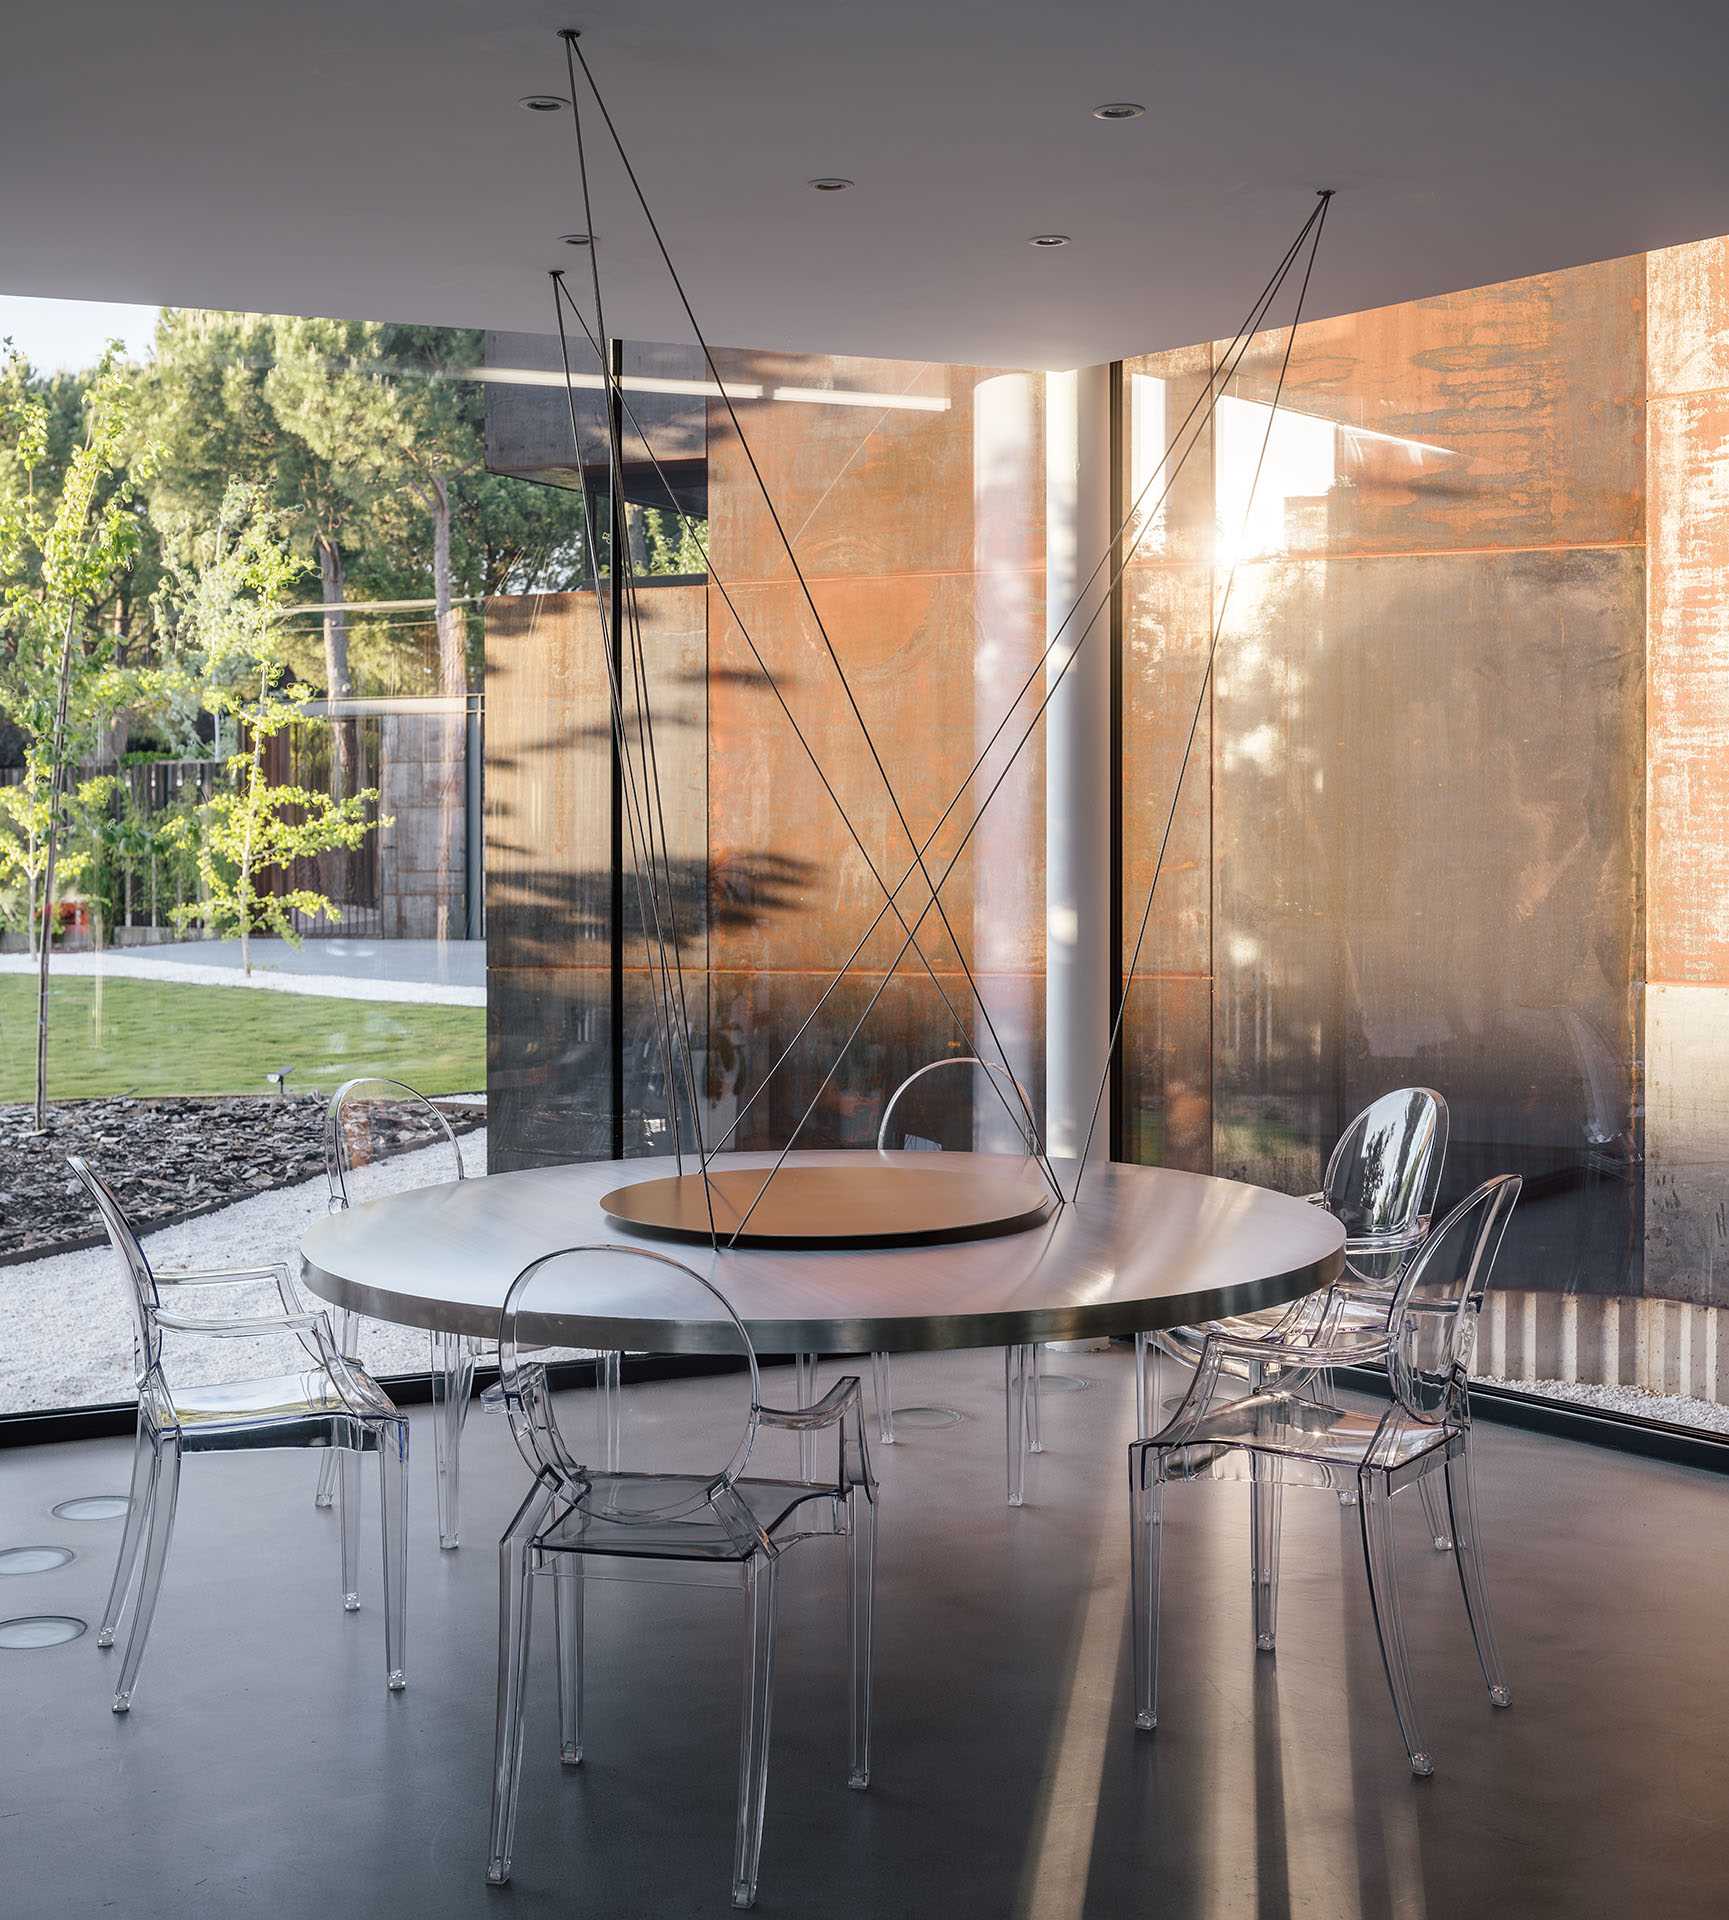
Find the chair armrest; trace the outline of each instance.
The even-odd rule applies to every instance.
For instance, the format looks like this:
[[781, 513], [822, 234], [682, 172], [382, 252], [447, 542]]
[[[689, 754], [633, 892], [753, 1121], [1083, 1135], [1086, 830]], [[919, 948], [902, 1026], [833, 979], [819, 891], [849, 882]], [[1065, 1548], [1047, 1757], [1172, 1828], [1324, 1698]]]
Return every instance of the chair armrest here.
[[1269, 1339], [1250, 1339], [1220, 1334], [1209, 1334], [1204, 1344], [1201, 1366], [1210, 1357], [1313, 1371], [1365, 1361], [1385, 1360], [1386, 1340], [1355, 1338], [1328, 1341], [1280, 1342]]
[[205, 1286], [227, 1284], [271, 1282], [279, 1284], [288, 1274], [287, 1263], [275, 1262], [260, 1266], [197, 1270], [152, 1268], [153, 1274], [160, 1286]]
[[760, 1405], [756, 1408], [757, 1419], [763, 1425], [794, 1430], [813, 1430], [835, 1425], [862, 1398], [858, 1376], [842, 1376], [820, 1401], [807, 1408], [781, 1409]]
[[170, 1313], [157, 1309], [150, 1315], [155, 1326], [176, 1331], [221, 1337], [251, 1337], [270, 1332], [318, 1333], [321, 1328], [328, 1334], [326, 1316], [320, 1312], [279, 1313], [256, 1316], [230, 1316], [213, 1319]]

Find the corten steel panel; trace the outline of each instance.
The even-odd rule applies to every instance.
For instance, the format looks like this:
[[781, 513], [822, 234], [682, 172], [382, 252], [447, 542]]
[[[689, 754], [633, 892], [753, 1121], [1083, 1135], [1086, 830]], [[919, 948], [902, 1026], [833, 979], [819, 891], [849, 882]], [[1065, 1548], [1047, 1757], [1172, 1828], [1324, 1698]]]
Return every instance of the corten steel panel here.
[[[902, 973], [890, 982], [844, 1057], [841, 1048], [881, 981], [881, 975], [853, 974], [837, 987], [784, 1067], [770, 1072], [817, 999], [826, 980], [809, 976], [716, 968], [711, 975], [716, 1056], [728, 1042], [735, 1051], [727, 1090], [740, 1110], [761, 1090], [732, 1143], [742, 1148], [780, 1147], [813, 1099], [815, 1108], [798, 1140], [801, 1147], [874, 1144], [885, 1098], [906, 1076], [934, 1059], [971, 1050], [989, 1058], [988, 1043], [962, 1047], [928, 978]], [[1000, 1028], [1016, 1025], [1030, 1037], [1024, 1048], [1011, 1047], [1014, 1071], [1029, 1095], [1035, 1115], [1043, 1114], [1042, 975], [995, 975], [984, 985]], [[972, 1101], [971, 1075], [951, 1075], [953, 1100]], [[825, 1087], [823, 1078], [838, 1057], [840, 1063]]]
[[1656, 981], [1729, 984], [1729, 388], [1671, 398], [1654, 396], [1649, 412], [1650, 527], [1649, 532], [1649, 974]]
[[[815, 592], [819, 607], [888, 777], [880, 774], [794, 587], [742, 589], [731, 596], [878, 872], [892, 882], [908, 870], [913, 854], [889, 798], [889, 785], [920, 842], [936, 824], [976, 758], [980, 710], [1003, 712], [1042, 650], [1042, 596], [1026, 592], [1020, 632], [997, 629], [992, 638], [1019, 673], [995, 668], [981, 693], [976, 575], [824, 582]], [[757, 927], [715, 930], [717, 963], [774, 966], [840, 964], [883, 902], [881, 892], [718, 595], [711, 595], [711, 857], [721, 866], [735, 866], [744, 850], [775, 855], [805, 886], [805, 913]], [[1020, 856], [1042, 881], [1043, 723], [1018, 756], [986, 814], [1012, 806], [1028, 824]], [[1037, 708], [1036, 688], [965, 802], [957, 808], [926, 857], [938, 878], [970, 827], [984, 793]], [[970, 927], [981, 878], [977, 835], [942, 893], [943, 904], [971, 955]], [[918, 938], [934, 965], [955, 967], [953, 948], [933, 911]], [[889, 916], [860, 960], [886, 966], [902, 936]], [[1017, 930], [1023, 964], [1042, 954], [1042, 912], [1033, 912]], [[917, 874], [898, 896], [911, 920], [929, 896]]]
[[[865, 578], [974, 571], [973, 510], [975, 483], [974, 394], [997, 370], [887, 361], [811, 359], [751, 352], [729, 352], [715, 356], [724, 379], [776, 388], [828, 389], [941, 402], [939, 410], [769, 400], [736, 402], [738, 421], [806, 577]], [[790, 564], [727, 411], [717, 400], [709, 408], [711, 562], [727, 584], [792, 579]], [[1014, 539], [1025, 567], [1043, 566], [1042, 486], [1023, 513]]]
[[[1294, 415], [1370, 430], [1445, 450], [1421, 455], [1389, 443], [1333, 434], [1331, 449], [1310, 448], [1310, 456], [1337, 468], [1324, 502], [1307, 487], [1285, 503], [1284, 551], [1402, 553], [1561, 545], [1639, 544], [1643, 539], [1644, 256], [1634, 257], [1302, 325], [1280, 403]], [[1266, 405], [1273, 397], [1289, 330], [1280, 326], [1256, 337], [1230, 390], [1233, 396]], [[1286, 436], [1301, 436], [1301, 423], [1287, 422]]]
[[1646, 996], [1645, 1242], [1646, 1291], [1656, 1297], [1729, 1307], [1729, 1099], [1729, 988], [1701, 985], [1653, 984]]
[[[1043, 649], [1042, 446], [1039, 384], [988, 370], [729, 353], [722, 372], [767, 386], [917, 394], [948, 401], [940, 411], [766, 401], [740, 406], [741, 422], [903, 811], [920, 839], [934, 825]], [[878, 911], [883, 897], [719, 595], [711, 586], [709, 820], [715, 898], [746, 910], [713, 919], [711, 992], [717, 1043], [736, 1035], [745, 1098]], [[907, 841], [722, 405], [710, 404], [710, 557], [879, 872], [895, 881], [912, 861]], [[942, 899], [1021, 1078], [1041, 1071], [1042, 986], [1043, 930], [1043, 729], [1022, 750]], [[965, 1045], [990, 1049], [950, 940], [932, 912], [918, 936], [971, 1038], [964, 1042], [911, 954], [817, 1116], [835, 1138], [850, 1124], [870, 1128], [892, 1078]], [[750, 1118], [753, 1144], [784, 1137], [875, 982], [848, 982], [813, 1023], [795, 1069]], [[928, 856], [940, 874], [1036, 704], [1036, 690]], [[890, 914], [859, 959], [879, 975], [903, 937]], [[899, 896], [910, 922], [929, 897], [916, 875]], [[761, 887], [796, 910], [758, 915], [747, 911]]]
[[[494, 599], [487, 607], [487, 822], [489, 1091], [496, 1101], [492, 1153], [501, 1168], [610, 1150], [610, 714], [599, 620], [591, 593]], [[701, 1035], [707, 906], [703, 588], [644, 589], [639, 604], [675, 897], [690, 980], [693, 1021]], [[641, 969], [643, 925], [626, 838], [625, 929], [628, 956]], [[627, 1104], [640, 1113], [647, 1091], [627, 1077]]]
[[1159, 562], [1212, 563], [1214, 517], [1211, 412], [1214, 384], [1213, 349], [1205, 344], [1134, 358], [1123, 363], [1125, 429], [1123, 435], [1122, 511], [1126, 521], [1122, 555], [1128, 566]]
[[1671, 396], [1729, 387], [1729, 238], [1714, 238], [1647, 254], [1647, 388], [1650, 396]]
[[1216, 1170], [1296, 1191], [1316, 1183], [1326, 1151], [1351, 1113], [1391, 1085], [1434, 1084], [1453, 1106], [1448, 1196], [1495, 1171], [1520, 1171], [1530, 1183], [1516, 1226], [1508, 1278], [1540, 1288], [1638, 1291], [1639, 1219], [1635, 1093], [1642, 916], [1643, 556], [1629, 550], [1261, 563], [1242, 569], [1220, 658], [1215, 709]]

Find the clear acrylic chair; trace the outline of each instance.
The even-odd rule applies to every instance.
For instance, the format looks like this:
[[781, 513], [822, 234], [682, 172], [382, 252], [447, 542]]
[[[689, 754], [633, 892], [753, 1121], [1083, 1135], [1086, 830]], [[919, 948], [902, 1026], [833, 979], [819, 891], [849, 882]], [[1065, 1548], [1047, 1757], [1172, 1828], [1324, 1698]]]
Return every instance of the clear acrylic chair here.
[[[885, 1104], [877, 1136], [877, 1150], [971, 1150], [981, 1135], [987, 1151], [994, 1141], [1009, 1152], [1036, 1153], [1039, 1144], [1030, 1117], [1032, 1107], [1024, 1088], [1007, 1069], [973, 1056], [952, 1056], [933, 1061], [914, 1071], [893, 1090]], [[1040, 1398], [1040, 1347], [1032, 1344], [1005, 1349], [1005, 1434], [1009, 1504], [1023, 1505], [1026, 1455], [1043, 1451]], [[986, 1075], [990, 1092], [978, 1100], [978, 1113], [925, 1102], [915, 1107], [908, 1095], [928, 1092], [930, 1076], [957, 1068]], [[888, 1352], [871, 1355], [879, 1437], [884, 1445], [895, 1444], [892, 1361]], [[936, 1416], [941, 1424], [961, 1418], [957, 1410], [945, 1408], [899, 1408], [902, 1415]]]
[[[1346, 1227], [1343, 1286], [1321, 1290], [1285, 1306], [1136, 1337], [1136, 1366], [1139, 1431], [1143, 1438], [1154, 1432], [1167, 1405], [1159, 1375], [1161, 1354], [1190, 1369], [1198, 1364], [1208, 1336], [1218, 1333], [1235, 1340], [1312, 1338], [1324, 1314], [1331, 1337], [1345, 1337], [1355, 1349], [1384, 1330], [1396, 1283], [1429, 1231], [1444, 1169], [1449, 1134], [1449, 1112], [1444, 1097], [1430, 1088], [1406, 1087], [1382, 1095], [1356, 1116], [1329, 1155], [1321, 1191], [1305, 1197], [1334, 1214]], [[1451, 1546], [1439, 1484], [1429, 1482], [1422, 1489], [1434, 1547], [1443, 1552]], [[1341, 1493], [1344, 1504], [1355, 1504], [1354, 1486]]]
[[[333, 1213], [400, 1189], [400, 1181], [387, 1170], [392, 1159], [421, 1150], [433, 1155], [424, 1185], [462, 1180], [466, 1175], [458, 1140], [444, 1113], [411, 1086], [391, 1078], [365, 1077], [349, 1080], [334, 1093], [327, 1108], [325, 1150], [329, 1208]], [[466, 1336], [434, 1332], [429, 1335], [438, 1531], [441, 1549], [452, 1551], [460, 1545], [461, 1456], [463, 1432], [472, 1406], [475, 1372], [487, 1344]], [[359, 1316], [343, 1310], [335, 1321], [340, 1346], [352, 1358], [356, 1351]], [[321, 1469], [315, 1504], [329, 1508], [335, 1492], [335, 1463], [327, 1458]], [[495, 1389], [489, 1389], [480, 1402], [491, 1411], [499, 1405]]]
[[[1521, 1181], [1504, 1175], [1479, 1186], [1435, 1228], [1397, 1283], [1382, 1351], [1391, 1397], [1384, 1410], [1339, 1407], [1312, 1344], [1211, 1334], [1189, 1392], [1164, 1430], [1130, 1449], [1132, 1632], [1136, 1726], [1156, 1727], [1163, 1484], [1170, 1480], [1248, 1480], [1251, 1492], [1251, 1589], [1255, 1645], [1268, 1652], [1275, 1646], [1282, 1494], [1286, 1484], [1334, 1490], [1354, 1482], [1371, 1600], [1382, 1658], [1411, 1769], [1421, 1777], [1434, 1770], [1417, 1714], [1396, 1580], [1390, 1501], [1407, 1488], [1437, 1478], [1444, 1487], [1452, 1545], [1477, 1654], [1492, 1705], [1506, 1707], [1511, 1699], [1491, 1618], [1472, 1486], [1467, 1378], [1478, 1316]], [[1330, 1356], [1348, 1348], [1348, 1337], [1333, 1331], [1318, 1347]]]
[[[741, 1591], [745, 1605], [743, 1701], [732, 1900], [747, 1908], [755, 1898], [764, 1819], [779, 1559], [796, 1541], [815, 1536], [845, 1536], [849, 1545], [850, 1786], [862, 1790], [869, 1782], [876, 1497], [857, 1378], [844, 1377], [814, 1406], [780, 1410], [762, 1405], [757, 1361], [749, 1335], [719, 1290], [689, 1267], [646, 1248], [593, 1244], [545, 1256], [519, 1274], [504, 1301], [498, 1340], [504, 1400], [518, 1447], [535, 1475], [534, 1486], [500, 1542], [499, 1680], [488, 1880], [498, 1886], [510, 1880], [528, 1681], [532, 1590], [538, 1574], [555, 1580], [560, 1754], [566, 1767], [582, 1762], [583, 1594], [590, 1578], [717, 1586]], [[643, 1337], [630, 1350], [654, 1349], [657, 1328], [676, 1323], [685, 1350], [724, 1364], [700, 1379], [639, 1383], [621, 1395], [627, 1467], [587, 1466], [561, 1428], [544, 1364], [529, 1358], [525, 1341], [549, 1336], [548, 1317], [584, 1313], [641, 1315]], [[833, 1438], [833, 1472], [818, 1479], [746, 1478], [744, 1469], [763, 1427]], [[703, 1438], [686, 1439], [698, 1417]]]
[[[375, 1382], [341, 1352], [325, 1312], [305, 1309], [286, 1266], [173, 1272], [153, 1270], [112, 1191], [81, 1157], [68, 1162], [94, 1201], [125, 1274], [134, 1323], [138, 1418], [130, 1497], [116, 1568], [97, 1636], [98, 1647], [111, 1648], [128, 1607], [131, 1617], [112, 1709], [128, 1712], [151, 1625], [172, 1535], [182, 1455], [304, 1448], [328, 1448], [340, 1462], [341, 1594], [346, 1611], [359, 1609], [359, 1457], [376, 1452], [380, 1467], [387, 1686], [394, 1692], [403, 1688], [406, 1579], [405, 1531], [409, 1448], [408, 1424]], [[173, 1379], [165, 1360], [165, 1335], [234, 1338], [294, 1337], [307, 1363], [292, 1373], [203, 1384]], [[212, 1317], [163, 1306], [163, 1291], [237, 1285], [274, 1286], [280, 1311]]]

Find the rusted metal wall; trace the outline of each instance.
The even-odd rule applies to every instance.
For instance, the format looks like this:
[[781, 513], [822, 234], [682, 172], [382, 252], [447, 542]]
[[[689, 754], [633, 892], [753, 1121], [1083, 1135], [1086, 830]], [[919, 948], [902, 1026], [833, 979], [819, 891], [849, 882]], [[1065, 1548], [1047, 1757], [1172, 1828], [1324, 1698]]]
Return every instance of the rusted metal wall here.
[[[738, 405], [739, 424], [770, 492], [840, 666], [830, 658], [724, 406], [710, 401], [709, 501], [710, 587], [709, 853], [714, 900], [710, 980], [715, 1050], [734, 1050], [732, 1094], [742, 1106], [757, 1090], [883, 903], [867, 859], [893, 884], [912, 860], [889, 788], [918, 841], [931, 831], [1043, 647], [1042, 441], [1036, 379], [979, 369], [735, 353], [721, 363], [724, 377], [764, 392]], [[990, 1052], [952, 940], [933, 911], [917, 935], [939, 985], [909, 952], [826, 1087], [821, 1083], [904, 938], [891, 914], [740, 1129], [739, 1145], [780, 1144], [814, 1099], [806, 1140], [814, 1144], [872, 1141], [887, 1091], [918, 1065], [963, 1048], [944, 995], [979, 1051]], [[1043, 942], [1043, 752], [1036, 736], [1014, 765], [941, 898], [1018, 1076], [1040, 1098]], [[939, 875], [976, 815], [971, 801], [959, 807], [926, 858]], [[787, 388], [915, 400], [915, 406], [776, 400]], [[916, 874], [899, 897], [910, 924], [931, 896]], [[787, 701], [784, 714], [738, 626], [741, 619]], [[836, 791], [830, 799], [798, 740], [801, 731]], [[1006, 742], [991, 761], [987, 782], [1006, 761]], [[863, 843], [851, 843], [837, 799]]]
[[1729, 241], [1719, 239], [1657, 252], [1648, 256], [1649, 734], [1647, 1093], [1647, 1259], [1652, 1292], [1713, 1306], [1729, 1303], [1729, 928]]
[[[1638, 1096], [1643, 955], [1645, 261], [1637, 258], [1306, 326], [1299, 333], [1252, 512], [1244, 508], [1287, 338], [1281, 330], [1254, 342], [1208, 436], [1208, 506], [1181, 514], [1171, 559], [1133, 568], [1125, 612], [1125, 817], [1163, 828], [1175, 739], [1187, 728], [1210, 622], [1238, 558], [1196, 757], [1172, 855], [1211, 836], [1210, 926], [1167, 857], [1154, 958], [1173, 952], [1211, 980], [1211, 1160], [1217, 1171], [1296, 1191], [1316, 1185], [1327, 1149], [1351, 1113], [1388, 1085], [1434, 1084], [1453, 1105], [1452, 1194], [1492, 1171], [1520, 1170], [1530, 1183], [1510, 1257], [1525, 1284], [1571, 1291], [1638, 1291], [1642, 1251]], [[1174, 1022], [1162, 1008], [1129, 1042], [1131, 1099], [1166, 1075], [1195, 1086], [1203, 1009]], [[1144, 896], [1144, 852], [1125, 861], [1125, 921], [1131, 932]], [[1181, 549], [1195, 523], [1218, 541], [1211, 576]], [[1170, 1157], [1196, 1165], [1192, 1128]], [[1170, 375], [1171, 357], [1129, 371]]]

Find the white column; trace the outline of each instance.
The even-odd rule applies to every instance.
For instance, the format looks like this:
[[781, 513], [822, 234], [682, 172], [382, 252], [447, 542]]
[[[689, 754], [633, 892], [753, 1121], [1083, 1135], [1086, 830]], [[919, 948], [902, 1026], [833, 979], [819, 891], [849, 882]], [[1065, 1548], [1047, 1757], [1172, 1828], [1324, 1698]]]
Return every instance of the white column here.
[[[1044, 482], [1039, 463], [1041, 375], [1010, 372], [987, 377], [974, 388], [973, 541], [975, 620], [972, 755], [980, 754], [997, 731], [1044, 645], [1043, 580], [1037, 568], [1037, 543]], [[1014, 1073], [1028, 1085], [1044, 1009], [1026, 979], [1036, 959], [1043, 904], [1031, 842], [1038, 828], [1041, 771], [1036, 736], [1010, 769], [979, 822], [967, 856], [973, 880], [972, 963]], [[1013, 1153], [1025, 1136], [1004, 1103], [974, 1089], [974, 1148]], [[995, 745], [972, 788], [969, 822], [1002, 768], [1020, 729], [1011, 726]], [[991, 1042], [976, 1014], [971, 1014], [979, 1056], [993, 1059]], [[1018, 711], [1032, 711], [1031, 694]]]
[[[1112, 958], [1110, 951], [1110, 699], [1109, 564], [1085, 587], [1110, 540], [1110, 369], [1097, 366], [1046, 376], [1046, 638], [1061, 634], [1047, 664], [1047, 683], [1062, 681], [1046, 713], [1046, 1108], [1048, 1148], [1057, 1157], [1081, 1152], [1106, 1059]], [[1093, 1142], [1095, 1159], [1108, 1153], [1110, 1088]]]

